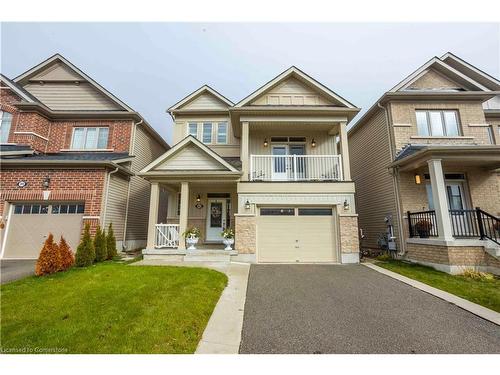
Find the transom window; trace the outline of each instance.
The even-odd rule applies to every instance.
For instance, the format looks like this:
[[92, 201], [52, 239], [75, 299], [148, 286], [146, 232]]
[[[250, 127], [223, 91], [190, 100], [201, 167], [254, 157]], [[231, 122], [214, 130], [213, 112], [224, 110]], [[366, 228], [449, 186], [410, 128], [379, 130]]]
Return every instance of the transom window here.
[[449, 136], [447, 137], [459, 136], [458, 115], [457, 111], [453, 110], [416, 110], [417, 128], [418, 136]]
[[7, 112], [1, 111], [0, 112], [0, 143], [7, 143], [11, 126], [12, 118], [12, 114]]
[[106, 149], [108, 142], [109, 128], [105, 127], [77, 127], [73, 129], [73, 134], [71, 146], [72, 149]]
[[84, 204], [68, 204], [62, 203], [64, 204], [53, 204], [52, 207], [51, 213], [54, 214], [73, 214], [77, 213], [79, 214], [84, 213]]
[[14, 207], [14, 214], [47, 214], [49, 210], [48, 209], [48, 205], [44, 204], [16, 204]]
[[296, 137], [278, 136], [275, 136], [271, 137], [271, 142], [274, 143], [292, 143], [296, 142], [301, 143], [305, 143], [306, 141], [306, 137]]
[[16, 204], [14, 207], [14, 214], [48, 214], [49, 212], [52, 214], [84, 214], [85, 205], [82, 203], [60, 203], [48, 205], [49, 204], [33, 203], [26, 203], [24, 204]]
[[263, 216], [294, 216], [295, 214], [295, 209], [293, 208], [261, 208], [260, 211], [260, 215]]
[[332, 209], [330, 208], [299, 208], [298, 211], [298, 215], [301, 216], [332, 216]]

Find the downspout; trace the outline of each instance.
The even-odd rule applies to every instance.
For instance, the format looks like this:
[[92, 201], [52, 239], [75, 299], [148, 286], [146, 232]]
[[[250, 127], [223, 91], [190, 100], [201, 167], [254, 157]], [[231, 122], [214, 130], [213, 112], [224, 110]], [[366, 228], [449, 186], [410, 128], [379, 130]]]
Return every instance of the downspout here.
[[[393, 188], [396, 200], [397, 220], [399, 234], [401, 247], [400, 251], [396, 254], [399, 256], [403, 256], [405, 253], [404, 232], [403, 223], [403, 219], [401, 215], [401, 209], [399, 189], [399, 185], [397, 177], [398, 173], [397, 169], [393, 169], [391, 174], [393, 178]], [[383, 110], [385, 115], [386, 123], [387, 134], [390, 142], [390, 146], [389, 148], [391, 161], [395, 160], [394, 159], [394, 154], [393, 149], [394, 141], [391, 130], [388, 111], [386, 107], [377, 102], [377, 106]]]

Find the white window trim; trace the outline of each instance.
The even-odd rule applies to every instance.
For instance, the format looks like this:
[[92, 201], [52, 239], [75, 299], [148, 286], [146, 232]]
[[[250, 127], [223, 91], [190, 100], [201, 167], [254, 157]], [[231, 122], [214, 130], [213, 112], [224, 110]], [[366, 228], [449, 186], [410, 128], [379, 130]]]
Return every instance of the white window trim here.
[[[435, 137], [448, 138], [463, 137], [462, 131], [460, 123], [460, 119], [458, 110], [452, 109], [415, 109], [415, 115], [417, 127], [417, 136], [422, 137]], [[432, 135], [432, 128], [430, 116], [430, 112], [436, 112], [440, 113], [441, 121], [443, 129], [443, 135]], [[447, 131], [446, 127], [445, 112], [453, 112], [455, 115], [457, 126], [458, 135], [449, 135], [445, 132]], [[424, 135], [418, 134], [418, 124], [417, 113], [419, 112], [425, 112], [426, 116], [428, 135]]]
[[[229, 127], [227, 122], [221, 121], [222, 122], [217, 122], [216, 125], [215, 138], [216, 144], [223, 145], [227, 145], [228, 143], [229, 133], [228, 135], [229, 129]], [[219, 142], [219, 127], [221, 124], [225, 125], [226, 129], [225, 134], [225, 142]]]
[[[109, 142], [109, 127], [102, 127], [104, 126], [96, 127], [91, 127], [75, 126], [77, 127], [73, 127], [71, 141], [69, 150], [72, 151], [105, 151], [109, 150], [107, 147], [107, 145]], [[85, 146], [87, 134], [88, 129], [97, 129], [96, 145], [96, 147], [98, 142], [100, 129], [108, 129], [108, 135], [106, 144], [106, 147], [103, 148], [75, 148], [73, 147], [74, 137], [76, 129], [84, 129], [84, 133], [83, 144]]]
[[1, 110], [0, 111], [0, 132], [4, 113], [8, 113], [11, 117], [11, 121], [9, 127], [9, 131], [7, 134], [7, 138], [5, 142], [2, 142], [0, 139], [0, 144], [6, 145], [9, 144], [16, 144], [14, 143], [10, 143], [8, 142], [9, 136], [11, 132], [12, 128], [12, 119], [13, 121], [14, 114]]
[[200, 127], [198, 122], [188, 121], [187, 123], [186, 132], [186, 136], [187, 136], [191, 135], [190, 130], [190, 125], [196, 125], [196, 136], [195, 138], [199, 140], [200, 138]]

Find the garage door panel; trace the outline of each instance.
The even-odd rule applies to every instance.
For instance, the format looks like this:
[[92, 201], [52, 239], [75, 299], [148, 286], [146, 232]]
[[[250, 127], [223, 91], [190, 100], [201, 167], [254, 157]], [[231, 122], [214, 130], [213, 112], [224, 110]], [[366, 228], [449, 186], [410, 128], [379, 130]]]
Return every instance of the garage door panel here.
[[294, 231], [296, 221], [294, 216], [267, 216], [265, 217], [261, 217], [257, 225], [257, 245], [259, 249], [264, 249], [264, 251], [258, 251], [259, 262], [296, 262], [297, 252], [295, 248], [295, 239], [288, 235], [290, 231]]
[[297, 233], [299, 237], [299, 261], [304, 262], [331, 262], [336, 261], [336, 256], [334, 238], [334, 226], [332, 216], [299, 216], [297, 220], [299, 224], [299, 229]]

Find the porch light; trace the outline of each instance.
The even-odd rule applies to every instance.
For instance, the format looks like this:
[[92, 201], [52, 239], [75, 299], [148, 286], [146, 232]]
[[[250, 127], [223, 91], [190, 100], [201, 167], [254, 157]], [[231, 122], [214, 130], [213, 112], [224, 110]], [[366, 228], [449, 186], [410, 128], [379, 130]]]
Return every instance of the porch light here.
[[46, 176], [43, 181], [43, 184], [42, 185], [44, 189], [48, 189], [50, 186], [50, 180], [51, 180], [49, 176]]
[[264, 144], [264, 147], [268, 147], [268, 142], [266, 137], [264, 140], [263, 146]]
[[348, 201], [346, 200], [348, 199], [344, 200], [343, 207], [344, 210], [347, 211], [350, 209], [350, 206]]
[[251, 205], [250, 207], [250, 202], [247, 200], [245, 203], [245, 209], [248, 209], [246, 210], [250, 209]]
[[196, 198], [196, 202], [199, 203], [201, 202], [201, 197], [199, 193]]
[[314, 138], [313, 138], [311, 142], [311, 147], [314, 147], [312, 148], [316, 147], [316, 142]]
[[419, 174], [415, 174], [414, 179], [415, 177], [415, 184], [420, 185], [421, 183], [421, 178]]

